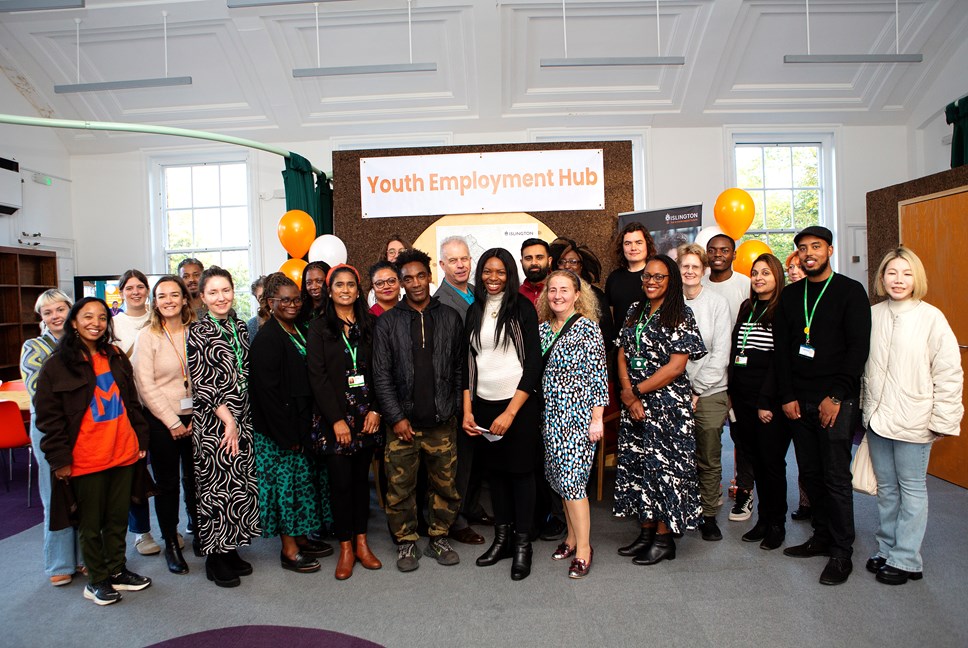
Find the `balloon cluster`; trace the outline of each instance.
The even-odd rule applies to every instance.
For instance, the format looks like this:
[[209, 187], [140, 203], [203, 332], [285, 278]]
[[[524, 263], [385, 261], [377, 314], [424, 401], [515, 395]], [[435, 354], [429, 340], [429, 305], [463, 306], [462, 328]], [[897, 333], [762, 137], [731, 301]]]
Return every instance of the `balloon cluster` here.
[[345, 244], [337, 237], [328, 233], [317, 237], [315, 224], [310, 215], [303, 210], [290, 210], [283, 215], [278, 224], [277, 231], [280, 242], [291, 258], [284, 262], [279, 269], [301, 287], [302, 273], [308, 262], [302, 257], [308, 257], [309, 262], [322, 261], [332, 266], [347, 262], [347, 252]]
[[[717, 236], [727, 236], [735, 241], [742, 237], [753, 222], [755, 210], [752, 198], [744, 189], [730, 188], [720, 194], [715, 203], [714, 212], [717, 225], [703, 228], [698, 235], [695, 242], [704, 248], [711, 239]], [[771, 248], [760, 240], [748, 240], [736, 248], [733, 266], [733, 270], [749, 276], [754, 260], [763, 253], [772, 253]]]

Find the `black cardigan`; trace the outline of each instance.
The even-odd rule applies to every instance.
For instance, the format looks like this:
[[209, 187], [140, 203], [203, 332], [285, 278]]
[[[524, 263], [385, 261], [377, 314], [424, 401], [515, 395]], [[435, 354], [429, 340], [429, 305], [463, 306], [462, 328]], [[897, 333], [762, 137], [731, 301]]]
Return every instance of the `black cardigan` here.
[[[544, 365], [542, 357], [536, 310], [527, 297], [518, 294], [515, 304], [515, 322], [513, 343], [524, 371], [516, 389], [531, 395], [540, 394], [541, 382]], [[467, 363], [463, 374], [462, 389], [471, 391], [472, 398], [476, 393], [477, 378], [476, 373], [476, 353], [471, 342], [474, 333], [469, 317], [464, 329], [468, 348]], [[474, 303], [471, 308], [483, 308], [483, 304]]]
[[[310, 381], [315, 403], [327, 427], [331, 428], [337, 421], [344, 420], [347, 414], [344, 342], [340, 336], [335, 335], [330, 329], [325, 318], [317, 318], [311, 322], [308, 335], [308, 351], [307, 356]], [[371, 365], [372, 349], [372, 339], [369, 343], [361, 341], [358, 346], [357, 365], [363, 368], [363, 374], [371, 396], [370, 411], [376, 411], [373, 395], [373, 378]], [[366, 317], [375, 321], [375, 317], [367, 313]], [[373, 330], [373, 321], [369, 329]]]

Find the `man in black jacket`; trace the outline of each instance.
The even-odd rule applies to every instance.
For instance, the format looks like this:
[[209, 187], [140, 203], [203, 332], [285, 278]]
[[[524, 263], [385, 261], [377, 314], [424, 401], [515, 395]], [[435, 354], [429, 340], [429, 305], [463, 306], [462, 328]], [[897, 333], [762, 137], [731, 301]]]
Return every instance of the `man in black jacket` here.
[[408, 250], [396, 258], [406, 296], [398, 306], [385, 313], [376, 321], [373, 350], [373, 376], [375, 392], [384, 420], [391, 428], [385, 452], [388, 487], [386, 510], [390, 527], [398, 543], [398, 568], [405, 572], [418, 569], [416, 479], [422, 461], [427, 471], [430, 497], [429, 516], [430, 542], [424, 553], [444, 565], [458, 564], [459, 557], [449, 544], [447, 533], [458, 512], [460, 501], [455, 485], [456, 461], [456, 419], [460, 396], [459, 388], [465, 355], [461, 315], [430, 295], [431, 268], [429, 256], [420, 250]]

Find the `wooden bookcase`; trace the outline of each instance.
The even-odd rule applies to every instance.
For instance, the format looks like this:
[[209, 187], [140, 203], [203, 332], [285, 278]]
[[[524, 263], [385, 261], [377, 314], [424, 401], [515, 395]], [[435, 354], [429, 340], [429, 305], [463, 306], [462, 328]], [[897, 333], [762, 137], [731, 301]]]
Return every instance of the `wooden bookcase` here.
[[16, 380], [20, 378], [19, 363], [22, 346], [25, 340], [40, 335], [39, 317], [34, 311], [34, 305], [39, 295], [46, 290], [57, 287], [58, 283], [55, 252], [43, 250], [0, 247], [0, 380]]

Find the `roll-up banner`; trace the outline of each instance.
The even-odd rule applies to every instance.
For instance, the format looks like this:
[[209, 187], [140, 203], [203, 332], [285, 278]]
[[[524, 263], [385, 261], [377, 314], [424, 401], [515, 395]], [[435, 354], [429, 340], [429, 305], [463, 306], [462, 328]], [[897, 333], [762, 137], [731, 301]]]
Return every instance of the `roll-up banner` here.
[[602, 149], [577, 149], [360, 158], [362, 217], [367, 218], [452, 214], [587, 210], [604, 210], [604, 174]]
[[676, 258], [676, 249], [679, 245], [694, 242], [701, 228], [702, 218], [702, 204], [656, 210], [620, 213], [618, 217], [618, 230], [631, 222], [639, 222], [649, 231], [655, 243], [657, 252]]

